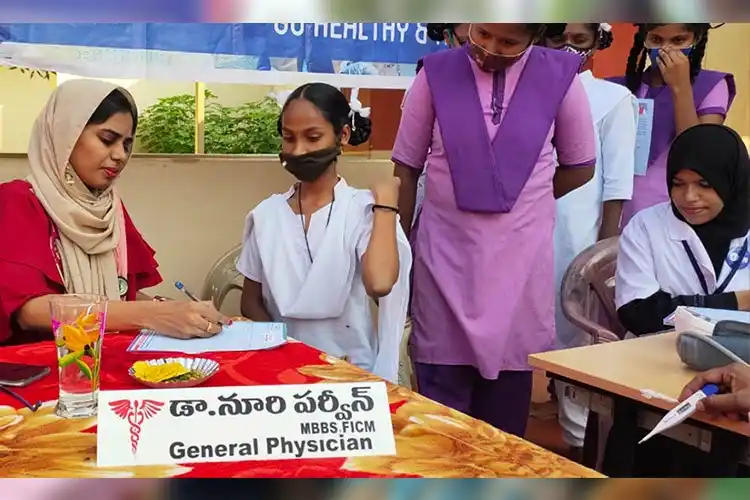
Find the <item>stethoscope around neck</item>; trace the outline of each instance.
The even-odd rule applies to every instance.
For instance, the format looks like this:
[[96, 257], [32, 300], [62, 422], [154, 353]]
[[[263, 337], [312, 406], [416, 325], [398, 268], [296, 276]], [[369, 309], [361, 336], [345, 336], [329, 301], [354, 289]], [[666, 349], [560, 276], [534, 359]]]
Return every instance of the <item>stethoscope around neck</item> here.
[[701, 269], [697, 259], [687, 240], [682, 240], [681, 242], [693, 269], [700, 283], [705, 295], [713, 295], [723, 293], [741, 268], [746, 267], [743, 262], [747, 258], [748, 254], [749, 239], [746, 237], [740, 249], [736, 254], [730, 247], [729, 254], [728, 263], [730, 267], [730, 271], [726, 278], [721, 282], [713, 292], [709, 292], [708, 286], [704, 275]]

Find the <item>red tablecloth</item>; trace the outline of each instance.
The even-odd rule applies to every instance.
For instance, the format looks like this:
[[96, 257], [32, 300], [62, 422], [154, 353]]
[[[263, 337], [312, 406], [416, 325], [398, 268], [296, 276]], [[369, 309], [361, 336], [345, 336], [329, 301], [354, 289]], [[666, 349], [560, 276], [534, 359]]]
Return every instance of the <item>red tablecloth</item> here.
[[[53, 374], [17, 392], [32, 402], [42, 400], [46, 404], [36, 412], [29, 411], [13, 398], [0, 393], [0, 477], [232, 477], [236, 478], [271, 477], [597, 477], [596, 473], [520, 439], [503, 433], [489, 425], [447, 408], [399, 386], [390, 385], [388, 390], [398, 454], [392, 457], [361, 457], [346, 459], [318, 459], [195, 464], [180, 466], [148, 466], [128, 468], [96, 468], [96, 419], [66, 420], [54, 416], [54, 407], [57, 396], [56, 355], [53, 342], [0, 349], [0, 361], [47, 365], [53, 368]], [[202, 355], [220, 361], [221, 370], [205, 386], [232, 386], [351, 382], [380, 379], [345, 362], [325, 355], [301, 343], [290, 343], [276, 350], [238, 353], [218, 353]], [[128, 353], [126, 349], [134, 335], [110, 334], [104, 340], [102, 368], [102, 390], [143, 388], [128, 376], [127, 371], [135, 360], [162, 357], [153, 353]]]

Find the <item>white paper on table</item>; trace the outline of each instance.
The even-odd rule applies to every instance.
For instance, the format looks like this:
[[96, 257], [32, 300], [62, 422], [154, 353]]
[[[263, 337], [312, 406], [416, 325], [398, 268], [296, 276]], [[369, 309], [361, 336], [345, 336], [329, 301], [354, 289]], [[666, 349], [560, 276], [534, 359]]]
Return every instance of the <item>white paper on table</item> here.
[[212, 352], [229, 352], [263, 350], [275, 348], [287, 342], [287, 329], [284, 323], [267, 323], [243, 321], [237, 321], [224, 327], [221, 333], [209, 338], [179, 339], [164, 336], [149, 330], [142, 331], [134, 340], [128, 348], [129, 352], [176, 352], [188, 354], [196, 354]]

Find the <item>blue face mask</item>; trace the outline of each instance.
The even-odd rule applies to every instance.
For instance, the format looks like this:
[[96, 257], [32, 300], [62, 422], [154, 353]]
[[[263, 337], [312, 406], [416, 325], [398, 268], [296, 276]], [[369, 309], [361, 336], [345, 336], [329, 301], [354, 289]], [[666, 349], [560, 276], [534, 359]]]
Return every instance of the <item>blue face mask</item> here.
[[[660, 48], [656, 48], [654, 49], [650, 49], [648, 54], [650, 59], [651, 63], [655, 68], [658, 67], [657, 62], [659, 54]], [[692, 46], [687, 48], [679, 49], [686, 57], [690, 56], [693, 50]]]

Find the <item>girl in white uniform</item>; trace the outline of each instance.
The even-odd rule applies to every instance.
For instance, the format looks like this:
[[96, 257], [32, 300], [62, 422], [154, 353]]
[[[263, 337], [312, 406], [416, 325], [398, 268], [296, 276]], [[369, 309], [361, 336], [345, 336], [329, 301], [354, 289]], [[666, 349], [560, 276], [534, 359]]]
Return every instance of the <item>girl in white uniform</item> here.
[[[407, 312], [411, 258], [410, 246], [398, 222], [398, 180], [390, 176], [375, 184], [370, 191], [355, 189], [338, 176], [336, 167], [342, 144], [358, 145], [366, 141], [371, 129], [370, 120], [353, 111], [340, 90], [327, 84], [311, 83], [298, 88], [287, 98], [279, 120], [279, 131], [283, 139], [280, 157], [283, 166], [299, 180], [287, 193], [273, 195], [259, 204], [247, 217], [242, 251], [236, 267], [245, 277], [241, 305], [243, 315], [254, 321], [277, 321], [286, 323], [290, 336], [337, 357], [344, 357], [353, 364], [393, 382], [397, 380], [400, 344]], [[370, 309], [371, 298], [379, 301], [377, 327]]]
[[640, 211], [627, 225], [621, 236], [616, 281], [616, 302], [619, 320], [635, 336], [665, 331], [664, 319], [680, 305], [722, 309], [750, 311], [750, 254], [748, 247], [750, 224], [750, 162], [747, 149], [739, 135], [731, 128], [715, 124], [701, 124], [689, 128], [677, 137], [670, 149], [667, 166], [667, 180], [671, 201]]
[[[555, 231], [555, 255], [556, 285], [559, 290], [565, 272], [576, 256], [599, 240], [617, 235], [624, 201], [632, 198], [638, 105], [635, 97], [625, 87], [594, 77], [590, 69], [593, 54], [610, 46], [613, 41], [610, 24], [549, 24], [545, 33], [545, 46], [567, 51], [581, 56], [581, 79], [590, 102], [597, 140], [597, 159], [594, 178], [588, 183], [557, 200]], [[564, 393], [566, 384], [555, 383], [559, 417], [565, 443], [579, 453], [583, 446], [588, 409], [571, 401]], [[557, 293], [556, 324], [558, 348], [575, 348], [590, 343], [590, 336], [567, 321], [562, 313], [559, 294]]]

